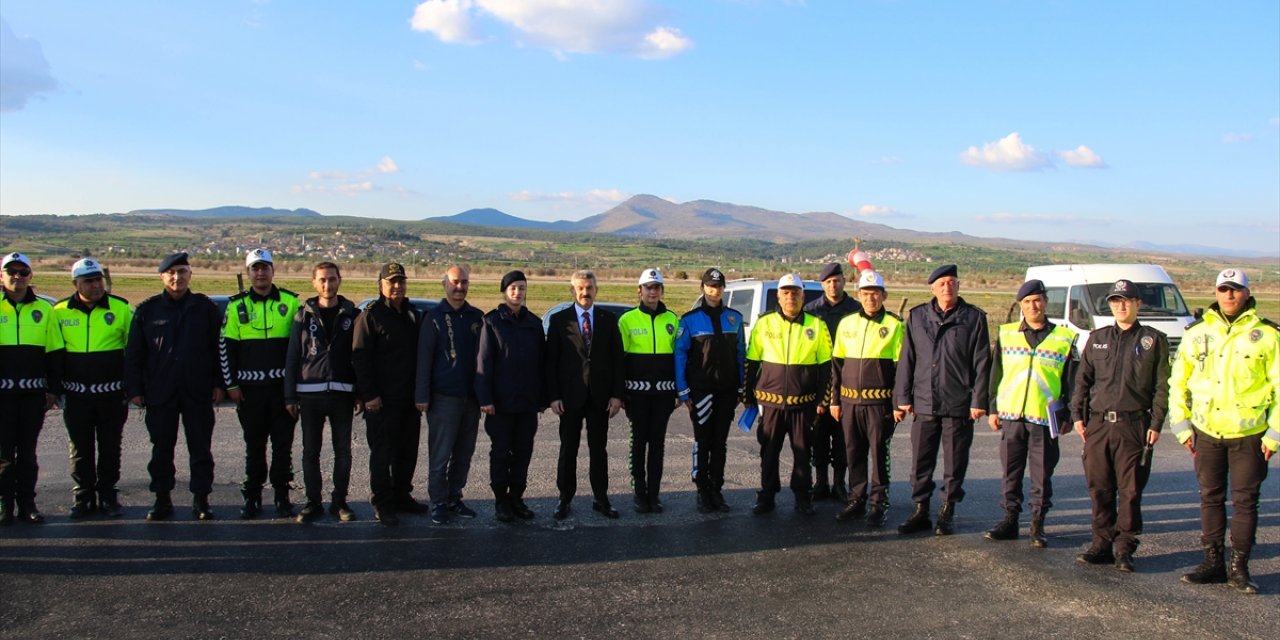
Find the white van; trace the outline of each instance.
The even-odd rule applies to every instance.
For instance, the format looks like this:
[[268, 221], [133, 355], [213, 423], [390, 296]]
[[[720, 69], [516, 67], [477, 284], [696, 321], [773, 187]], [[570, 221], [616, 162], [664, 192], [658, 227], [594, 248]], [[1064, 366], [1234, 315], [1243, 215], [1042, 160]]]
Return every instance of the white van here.
[[1052, 265], [1028, 267], [1025, 280], [1038, 279], [1044, 283], [1047, 295], [1046, 314], [1051, 321], [1071, 328], [1081, 336], [1078, 344], [1082, 346], [1092, 330], [1112, 325], [1114, 321], [1106, 298], [1116, 280], [1125, 279], [1135, 282], [1139, 290], [1142, 304], [1138, 317], [1142, 324], [1158, 329], [1168, 337], [1172, 354], [1180, 342], [1186, 326], [1194, 320], [1173, 280], [1161, 266], [1149, 264], [1085, 264], [1081, 265]]
[[[723, 301], [725, 305], [742, 313], [745, 331], [744, 336], [749, 339], [750, 329], [761, 314], [778, 309], [776, 279], [764, 280], [752, 278], [745, 278], [727, 281]], [[822, 283], [813, 280], [803, 280], [805, 304], [823, 296]], [[691, 308], [697, 308], [703, 302], [700, 295]]]

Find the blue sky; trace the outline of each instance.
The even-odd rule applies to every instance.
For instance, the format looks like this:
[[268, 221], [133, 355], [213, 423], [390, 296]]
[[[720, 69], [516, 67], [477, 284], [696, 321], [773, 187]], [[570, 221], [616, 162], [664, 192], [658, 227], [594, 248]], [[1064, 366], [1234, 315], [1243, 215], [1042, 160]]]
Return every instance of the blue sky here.
[[204, 208], [229, 204], [314, 209], [326, 214], [415, 219], [489, 206], [531, 219], [579, 219], [605, 210], [633, 194], [648, 193], [676, 201], [708, 199], [794, 212], [829, 211], [899, 227], [1018, 238], [1231, 246], [1280, 253], [1280, 4], [1273, 0], [1208, 2], [782, 0], [444, 0], [368, 3], [228, 0], [221, 2], [5, 0], [0, 10], [0, 214], [117, 212], [143, 208]]

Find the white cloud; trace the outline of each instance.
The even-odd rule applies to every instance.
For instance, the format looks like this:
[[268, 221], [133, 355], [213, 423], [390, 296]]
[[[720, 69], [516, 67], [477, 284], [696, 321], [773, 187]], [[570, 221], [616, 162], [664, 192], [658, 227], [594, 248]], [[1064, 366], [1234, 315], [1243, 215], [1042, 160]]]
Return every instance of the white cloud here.
[[32, 37], [22, 37], [15, 34], [6, 20], [0, 19], [0, 112], [9, 112], [21, 110], [32, 98], [57, 90], [57, 83], [51, 74], [50, 67], [37, 40]]
[[1251, 133], [1227, 133], [1222, 136], [1222, 142], [1226, 144], [1234, 144], [1251, 142], [1255, 136]]
[[477, 44], [488, 39], [478, 30], [482, 21], [496, 22], [514, 30], [519, 39], [562, 55], [566, 53], [613, 53], [648, 58], [664, 58], [674, 56], [691, 48], [694, 43], [677, 28], [661, 23], [659, 12], [650, 0], [427, 0], [417, 5], [410, 23], [412, 30], [432, 33], [444, 43]]
[[399, 169], [395, 161], [390, 156], [384, 156], [377, 166], [377, 170], [379, 173], [386, 174], [398, 173]]
[[312, 183], [303, 185], [295, 185], [290, 188], [291, 193], [329, 193], [348, 194], [381, 190], [370, 181], [365, 181], [361, 182], [346, 182], [332, 185], [326, 184], [316, 184]]
[[880, 158], [873, 162], [873, 164], [884, 165], [895, 165], [901, 163], [901, 159], [895, 156], [881, 156]]
[[907, 218], [911, 216], [893, 208], [880, 205], [870, 204], [863, 204], [854, 215], [859, 218], [872, 219]]
[[1111, 223], [1107, 220], [1080, 217], [1068, 214], [1025, 214], [1002, 212], [976, 215], [975, 220], [982, 222], [990, 222], [1006, 224], [1070, 224], [1087, 223], [1097, 225], [1107, 225]]
[[596, 207], [601, 206], [613, 206], [628, 199], [631, 195], [618, 189], [594, 189], [586, 192], [535, 192], [527, 190], [523, 190], [510, 196], [513, 200], [525, 202], [552, 202], [562, 204]]
[[308, 173], [308, 179], [315, 181], [344, 181], [349, 179], [349, 174], [344, 171], [312, 171]]
[[1084, 145], [1080, 145], [1075, 150], [1061, 151], [1056, 153], [1068, 166], [1083, 168], [1107, 168], [1105, 161], [1091, 149]]
[[999, 140], [984, 144], [980, 150], [975, 146], [970, 147], [959, 156], [964, 164], [1000, 172], [1013, 171], [1036, 171], [1052, 165], [1046, 157], [1031, 146], [1024, 143], [1016, 131]]

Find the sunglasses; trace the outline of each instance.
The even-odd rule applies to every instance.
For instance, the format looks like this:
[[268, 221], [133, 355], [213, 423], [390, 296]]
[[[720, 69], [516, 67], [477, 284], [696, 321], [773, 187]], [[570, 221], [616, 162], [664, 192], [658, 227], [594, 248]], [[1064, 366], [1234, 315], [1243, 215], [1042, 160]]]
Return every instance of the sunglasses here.
[[31, 275], [31, 269], [22, 269], [6, 268], [6, 273], [11, 276], [22, 277], [27, 277]]

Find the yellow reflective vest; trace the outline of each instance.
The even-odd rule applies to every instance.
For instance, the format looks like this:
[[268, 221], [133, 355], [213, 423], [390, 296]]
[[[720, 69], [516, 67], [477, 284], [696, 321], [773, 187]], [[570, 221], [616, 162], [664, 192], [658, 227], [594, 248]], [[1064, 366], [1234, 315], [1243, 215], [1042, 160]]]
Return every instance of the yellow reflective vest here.
[[896, 371], [905, 329], [900, 318], [882, 308], [878, 313], [868, 317], [862, 311], [854, 312], [842, 318], [833, 337], [832, 372], [839, 395], [839, 401], [850, 404], [877, 404], [890, 405]]
[[675, 313], [668, 310], [660, 301], [656, 309], [648, 310], [641, 305], [622, 314], [618, 320], [624, 354], [624, 386], [628, 395], [674, 395], [676, 391], [674, 350], [679, 319]]
[[125, 299], [107, 294], [96, 306], [88, 307], [76, 294], [60, 301], [52, 309], [66, 348], [63, 382], [63, 391], [68, 394], [82, 396], [115, 395], [124, 396], [124, 355], [134, 313]]
[[831, 340], [825, 323], [813, 315], [805, 312], [793, 320], [788, 320], [780, 312], [771, 312], [760, 316], [751, 330], [746, 356], [748, 390], [760, 404], [790, 409], [815, 407], [820, 401], [824, 406], [830, 403], [829, 373], [831, 354]]
[[220, 343], [220, 365], [225, 386], [229, 389], [246, 384], [259, 386], [283, 383], [288, 344], [294, 316], [300, 304], [297, 295], [290, 291], [273, 286], [267, 296], [259, 296], [251, 290], [232, 297], [226, 309]]
[[[36, 295], [33, 289], [28, 288], [26, 296], [15, 304], [4, 293], [0, 293], [0, 394], [43, 392], [59, 393], [61, 382], [61, 354], [55, 353], [64, 348], [62, 337], [53, 318], [52, 304]], [[0, 416], [5, 421], [11, 417]]]
[[1173, 432], [1182, 444], [1193, 436], [1192, 427], [1216, 438], [1237, 438], [1263, 433], [1262, 443], [1273, 452], [1280, 446], [1280, 369], [1280, 332], [1275, 324], [1258, 317], [1254, 301], [1250, 300], [1248, 307], [1232, 324], [1227, 322], [1216, 303], [1186, 329], [1172, 366], [1169, 384], [1169, 419]]
[[1062, 397], [1063, 378], [1077, 335], [1067, 327], [1055, 326], [1035, 348], [1031, 347], [1022, 331], [1022, 321], [1000, 325], [999, 332], [1001, 373], [996, 396], [996, 409], [1000, 420], [1019, 420], [1043, 426], [1049, 426], [1049, 404]]

